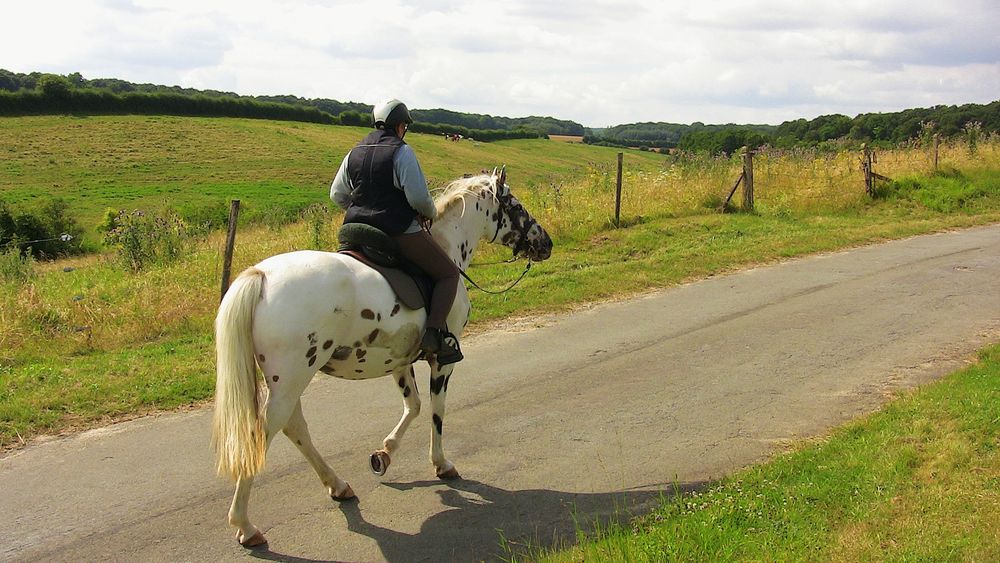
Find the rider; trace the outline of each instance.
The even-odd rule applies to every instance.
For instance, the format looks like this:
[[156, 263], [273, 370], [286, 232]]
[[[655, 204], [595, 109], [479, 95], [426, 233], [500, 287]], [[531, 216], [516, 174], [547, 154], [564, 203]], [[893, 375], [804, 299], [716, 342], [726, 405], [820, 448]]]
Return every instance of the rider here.
[[413, 122], [406, 105], [398, 100], [392, 99], [375, 106], [373, 110], [375, 130], [355, 146], [344, 159], [331, 186], [331, 199], [346, 211], [344, 223], [364, 223], [381, 229], [397, 243], [402, 256], [419, 267], [434, 280], [434, 287], [428, 308], [427, 320], [420, 347], [427, 355], [436, 354], [438, 363], [444, 365], [460, 361], [463, 357], [455, 336], [447, 331], [446, 318], [454, 302], [459, 282], [459, 268], [428, 233], [437, 212], [414, 152], [403, 140], [409, 124]]

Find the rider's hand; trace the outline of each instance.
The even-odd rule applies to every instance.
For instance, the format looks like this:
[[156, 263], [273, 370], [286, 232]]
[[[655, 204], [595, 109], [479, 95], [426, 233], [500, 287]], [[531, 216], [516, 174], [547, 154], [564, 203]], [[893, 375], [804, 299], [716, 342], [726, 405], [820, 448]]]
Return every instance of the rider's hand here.
[[433, 220], [421, 215], [418, 219], [420, 224], [423, 229], [429, 232], [433, 224]]

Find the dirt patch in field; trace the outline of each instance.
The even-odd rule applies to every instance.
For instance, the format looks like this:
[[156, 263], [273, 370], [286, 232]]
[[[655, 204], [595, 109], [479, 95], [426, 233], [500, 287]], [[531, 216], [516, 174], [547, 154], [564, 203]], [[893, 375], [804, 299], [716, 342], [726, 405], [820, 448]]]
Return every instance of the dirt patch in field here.
[[557, 135], [549, 135], [549, 139], [555, 141], [573, 143], [583, 143], [583, 136]]

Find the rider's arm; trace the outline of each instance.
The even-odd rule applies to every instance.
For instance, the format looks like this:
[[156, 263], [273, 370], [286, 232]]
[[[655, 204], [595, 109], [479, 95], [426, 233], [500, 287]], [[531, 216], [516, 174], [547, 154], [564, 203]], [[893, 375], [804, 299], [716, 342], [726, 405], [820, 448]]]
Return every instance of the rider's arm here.
[[350, 182], [349, 174], [346, 172], [349, 154], [345, 157], [330, 187], [330, 198], [340, 207], [346, 210], [350, 202], [350, 196], [352, 189]]
[[422, 216], [432, 219], [436, 218], [436, 208], [428, 190], [426, 180], [413, 151], [408, 145], [403, 145], [397, 150], [394, 160], [395, 179], [398, 187], [402, 188], [410, 206]]

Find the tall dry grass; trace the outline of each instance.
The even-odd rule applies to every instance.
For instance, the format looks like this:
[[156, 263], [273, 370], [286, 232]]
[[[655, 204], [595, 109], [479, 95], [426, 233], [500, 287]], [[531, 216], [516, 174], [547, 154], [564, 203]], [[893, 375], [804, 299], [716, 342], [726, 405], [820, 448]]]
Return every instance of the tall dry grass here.
[[[791, 215], [844, 212], [865, 205], [870, 201], [866, 193], [860, 151], [848, 150], [833, 152], [814, 149], [780, 149], [765, 147], [756, 153], [753, 160], [755, 212], [770, 215]], [[666, 156], [662, 170], [631, 169], [625, 159], [621, 208], [621, 220], [627, 224], [650, 217], [681, 216], [717, 211], [731, 191], [742, 170], [742, 156], [716, 157], [680, 154]], [[536, 204], [541, 221], [556, 235], [578, 238], [613, 223], [616, 164], [590, 165], [585, 179], [563, 184], [555, 184], [538, 190], [525, 199], [527, 204]], [[1000, 168], [1000, 138], [994, 136], [978, 143], [974, 153], [961, 138], [939, 145], [938, 169], [970, 173], [979, 170]], [[898, 148], [876, 149], [873, 170], [892, 179], [934, 173], [933, 147], [915, 142]], [[742, 198], [742, 184], [733, 196], [731, 205], [739, 208]]]
[[[165, 338], [189, 334], [193, 327], [208, 327], [218, 304], [225, 237], [222, 232], [207, 237], [194, 252], [173, 263], [151, 267], [139, 273], [127, 272], [111, 254], [92, 256], [36, 265], [36, 275], [21, 283], [15, 280], [0, 281], [0, 364], [30, 357], [52, 354], [81, 354], [96, 351], [108, 351]], [[234, 278], [239, 271], [271, 255], [311, 247], [316, 236], [314, 223], [306, 221], [276, 230], [266, 227], [254, 227], [239, 231], [233, 265]], [[331, 241], [334, 237], [331, 220], [324, 236]]]

